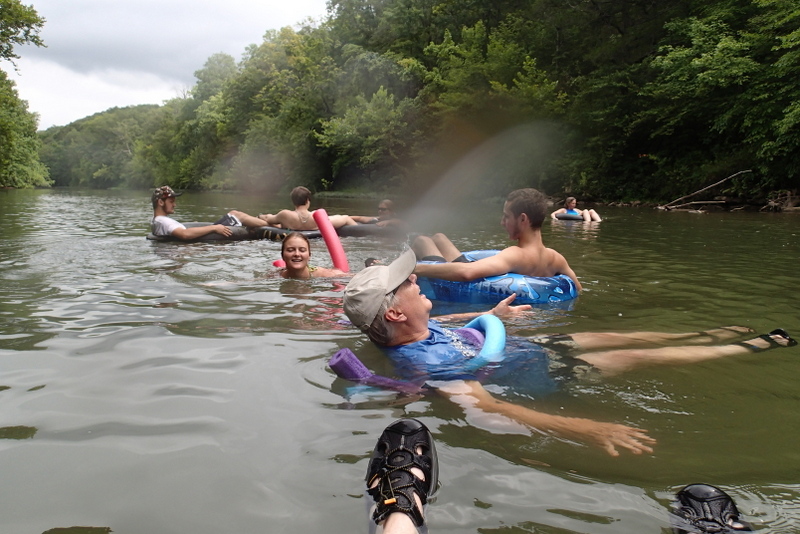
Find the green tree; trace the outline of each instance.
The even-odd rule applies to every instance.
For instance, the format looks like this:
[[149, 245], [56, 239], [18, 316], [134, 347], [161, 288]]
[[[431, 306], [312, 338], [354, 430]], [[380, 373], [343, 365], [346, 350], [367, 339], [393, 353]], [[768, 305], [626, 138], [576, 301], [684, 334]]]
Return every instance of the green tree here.
[[[47, 169], [41, 164], [38, 157], [39, 141], [36, 135], [37, 117], [28, 111], [27, 103], [20, 99], [14, 84], [4, 72], [0, 71], [0, 187], [33, 187], [50, 185]], [[19, 0], [0, 0], [0, 59], [9, 61], [16, 67], [13, 60], [19, 58], [15, 51], [16, 46], [26, 44], [44, 46], [38, 34], [44, 22], [32, 7], [23, 5]]]
[[49, 186], [48, 171], [40, 161], [38, 151], [41, 144], [36, 134], [37, 125], [36, 116], [28, 111], [26, 102], [19, 98], [13, 82], [9, 80], [5, 72], [0, 71], [0, 186], [21, 188]]
[[26, 6], [18, 0], [0, 0], [0, 59], [12, 61], [19, 58], [15, 51], [15, 46], [29, 44], [40, 46], [44, 45], [38, 34], [43, 26], [45, 20], [39, 16], [32, 6]]

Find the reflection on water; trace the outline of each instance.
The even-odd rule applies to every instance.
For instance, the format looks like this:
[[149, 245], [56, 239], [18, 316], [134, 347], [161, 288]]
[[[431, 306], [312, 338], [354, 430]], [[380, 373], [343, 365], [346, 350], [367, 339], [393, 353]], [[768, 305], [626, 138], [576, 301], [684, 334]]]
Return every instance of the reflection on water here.
[[[644, 427], [659, 441], [653, 456], [611, 458], [595, 448], [536, 435], [507, 434], [470, 422], [459, 407], [438, 395], [411, 397], [357, 390], [332, 374], [325, 362], [338, 348], [349, 347], [375, 373], [392, 377], [394, 370], [379, 351], [341, 319], [342, 280], [287, 281], [273, 275], [280, 244], [269, 242], [173, 244], [145, 241], [150, 206], [145, 195], [126, 192], [12, 191], [0, 195], [0, 212], [6, 224], [0, 254], [0, 452], [4, 461], [3, 532], [40, 533], [61, 525], [108, 525], [115, 533], [169, 532], [364, 531], [361, 479], [375, 438], [394, 417], [422, 417], [440, 443], [443, 489], [428, 513], [436, 532], [662, 532], [668, 525], [667, 506], [675, 489], [699, 480], [724, 487], [759, 529], [776, 533], [797, 530], [800, 524], [797, 441], [800, 425], [796, 379], [800, 370], [800, 348], [777, 350], [688, 366], [646, 369], [598, 382], [575, 382], [549, 397], [520, 400], [547, 413], [581, 416]], [[605, 208], [601, 224], [546, 222], [543, 240], [566, 256], [586, 289], [570, 306], [537, 308], [531, 316], [510, 320], [511, 333], [650, 330], [685, 333], [738, 323], [764, 333], [779, 326], [800, 334], [800, 316], [791, 291], [798, 285], [798, 217], [769, 214], [693, 214]], [[469, 226], [455, 216], [419, 231], [446, 231], [463, 250], [504, 247], [506, 240], [498, 224], [499, 202], [469, 206]], [[222, 193], [181, 196], [177, 214], [180, 220], [212, 220], [231, 207], [257, 213], [282, 206]], [[350, 266], [361, 266], [367, 257], [394, 258], [402, 245], [377, 239], [345, 238]], [[325, 205], [328, 211], [371, 213], [374, 202], [350, 201]], [[312, 244], [315, 264], [330, 265], [322, 241]]]

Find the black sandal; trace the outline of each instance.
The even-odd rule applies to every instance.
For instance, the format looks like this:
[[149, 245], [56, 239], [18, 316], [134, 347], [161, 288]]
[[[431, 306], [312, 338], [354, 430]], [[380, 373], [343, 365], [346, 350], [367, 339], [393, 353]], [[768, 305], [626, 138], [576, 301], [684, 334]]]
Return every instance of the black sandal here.
[[692, 484], [685, 487], [676, 494], [677, 501], [672, 504], [673, 511], [672, 530], [674, 534], [717, 533], [730, 533], [742, 531], [752, 531], [751, 525], [740, 518], [740, 514], [732, 498], [719, 488], [706, 484]]
[[[757, 337], [763, 339], [769, 343], [769, 346], [765, 348], [763, 347], [757, 346], [747, 342], [742, 342], [734, 343], [735, 345], [739, 345], [747, 348], [753, 352], [760, 352], [777, 348], [783, 348], [797, 346], [797, 341], [790, 337], [788, 333], [783, 329], [778, 328], [772, 331], [768, 334], [764, 334]], [[781, 344], [774, 340], [772, 336], [779, 336], [787, 340], [787, 344]]]
[[[417, 505], [414, 496], [415, 491], [423, 507], [436, 490], [438, 483], [438, 460], [432, 435], [424, 424], [415, 419], [400, 419], [387, 427], [380, 437], [373, 451], [367, 472], [366, 480], [369, 494], [377, 504], [372, 518], [377, 525], [391, 513], [400, 512], [408, 515], [417, 526], [422, 526], [424, 522], [422, 511]], [[412, 467], [418, 467], [424, 475], [424, 481], [411, 472]], [[379, 483], [371, 488], [377, 478]], [[417, 454], [419, 448], [422, 452]]]

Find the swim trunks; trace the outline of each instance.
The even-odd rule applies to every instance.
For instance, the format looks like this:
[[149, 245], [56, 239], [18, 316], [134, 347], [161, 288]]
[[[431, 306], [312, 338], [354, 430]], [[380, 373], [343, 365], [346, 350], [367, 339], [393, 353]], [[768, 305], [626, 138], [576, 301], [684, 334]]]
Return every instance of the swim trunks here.
[[217, 221], [213, 224], [218, 224], [231, 227], [238, 226], [242, 226], [242, 224], [237, 217], [230, 214], [226, 214], [226, 215], [222, 217]]
[[[425, 256], [418, 261], [425, 261], [441, 263], [448, 263], [444, 257], [436, 255], [428, 255], [430, 256]], [[462, 253], [460, 256], [454, 259], [451, 263], [461, 262], [464, 263], [468, 263], [474, 261], [467, 258]]]

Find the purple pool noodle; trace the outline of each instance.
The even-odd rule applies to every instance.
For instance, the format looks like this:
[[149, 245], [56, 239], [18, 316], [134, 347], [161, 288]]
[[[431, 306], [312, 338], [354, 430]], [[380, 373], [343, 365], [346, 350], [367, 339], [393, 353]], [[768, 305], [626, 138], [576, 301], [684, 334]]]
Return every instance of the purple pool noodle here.
[[340, 378], [369, 385], [391, 389], [407, 393], [417, 393], [421, 391], [421, 387], [409, 382], [405, 382], [391, 379], [386, 377], [378, 376], [368, 370], [351, 350], [347, 348], [343, 348], [333, 355], [329, 361], [329, 365]]
[[476, 329], [472, 328], [460, 328], [453, 331], [462, 339], [462, 340], [478, 348], [482, 347], [485, 341], [485, 337], [483, 333]]

